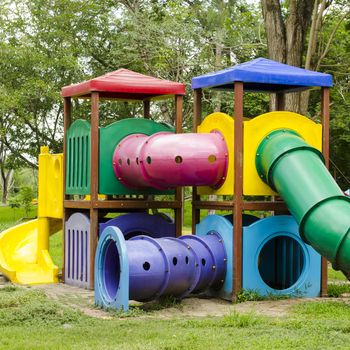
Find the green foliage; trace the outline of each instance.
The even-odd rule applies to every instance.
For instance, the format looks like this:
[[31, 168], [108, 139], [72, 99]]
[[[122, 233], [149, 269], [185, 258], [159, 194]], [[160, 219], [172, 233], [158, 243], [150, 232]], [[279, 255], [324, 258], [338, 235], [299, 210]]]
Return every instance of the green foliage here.
[[346, 281], [347, 279], [345, 275], [340, 271], [337, 271], [333, 269], [331, 264], [329, 264], [328, 267], [328, 278], [329, 280]]
[[33, 192], [31, 188], [26, 186], [25, 186], [21, 188], [18, 197], [19, 195], [19, 200], [21, 205], [24, 209], [27, 216], [29, 215], [30, 207], [31, 209], [31, 204], [33, 197]]
[[24, 209], [22, 208], [15, 209], [8, 206], [0, 206], [0, 232], [18, 223], [24, 216], [32, 218], [36, 217], [36, 210], [37, 208], [33, 206], [30, 207], [30, 211], [29, 214], [26, 214]]
[[16, 208], [20, 208], [21, 204], [20, 199], [17, 195], [16, 197], [13, 197], [9, 199], [8, 203], [10, 207], [10, 208], [14, 209]]
[[350, 292], [350, 287], [349, 283], [332, 283], [328, 284], [328, 296], [337, 298], [341, 296], [343, 294], [349, 294]]
[[281, 294], [274, 294], [270, 293], [266, 295], [261, 295], [257, 290], [251, 289], [245, 289], [241, 290], [237, 295], [236, 303], [240, 303], [249, 301], [253, 301], [274, 300], [281, 300], [290, 298], [290, 296]]
[[49, 252], [54, 264], [60, 269], [62, 268], [62, 256], [63, 258], [62, 249], [62, 242], [63, 238], [62, 235], [62, 231], [58, 231], [58, 232], [50, 236], [49, 241]]

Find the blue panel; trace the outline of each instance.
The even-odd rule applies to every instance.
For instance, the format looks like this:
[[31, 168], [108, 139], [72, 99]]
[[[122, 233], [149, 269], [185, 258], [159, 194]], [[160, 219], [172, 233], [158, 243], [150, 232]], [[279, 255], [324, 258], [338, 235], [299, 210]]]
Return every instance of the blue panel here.
[[228, 89], [232, 90], [232, 83], [236, 81], [245, 82], [245, 90], [268, 91], [276, 91], [297, 90], [301, 88], [317, 86], [318, 87], [330, 87], [333, 85], [332, 80], [332, 76], [328, 74], [311, 71], [277, 62], [263, 58], [259, 58], [254, 60], [237, 65], [226, 69], [192, 78], [192, 89], [205, 88], [213, 88]]
[[232, 264], [233, 260], [233, 227], [229, 220], [228, 220], [222, 216], [216, 215], [208, 215], [198, 224], [196, 226], [196, 236], [205, 236], [211, 232], [217, 232], [222, 237], [224, 245], [226, 251], [227, 261], [226, 274], [223, 285], [221, 289], [217, 294], [224, 299], [231, 300], [231, 297], [233, 285], [233, 268]]
[[[315, 297], [320, 295], [321, 261], [321, 256], [310, 246], [304, 243], [301, 239], [298, 232], [298, 225], [292, 216], [286, 216], [274, 216], [263, 219], [249, 226], [244, 228], [243, 237], [243, 289], [248, 290], [256, 290], [260, 295], [275, 294], [279, 294], [302, 297]], [[273, 281], [281, 286], [288, 285], [288, 288], [273, 288], [265, 281]], [[264, 254], [260, 254], [265, 246]], [[265, 282], [261, 276], [264, 275]]]

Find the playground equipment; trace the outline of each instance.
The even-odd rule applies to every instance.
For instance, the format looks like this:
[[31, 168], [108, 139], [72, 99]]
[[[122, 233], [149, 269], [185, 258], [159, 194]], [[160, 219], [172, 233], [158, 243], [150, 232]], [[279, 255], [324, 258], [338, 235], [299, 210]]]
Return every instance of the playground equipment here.
[[[329, 89], [332, 85], [331, 76], [288, 66], [264, 59], [258, 59], [225, 70], [194, 78], [192, 84], [194, 91], [194, 134], [181, 134], [184, 85], [149, 77], [123, 69], [83, 83], [63, 88], [65, 112], [64, 155], [50, 155], [44, 147], [39, 157], [39, 196], [38, 219], [19, 225], [0, 234], [0, 270], [14, 282], [31, 284], [57, 281], [57, 270], [48, 253], [48, 237], [59, 225], [58, 220], [64, 218], [64, 261], [63, 274], [65, 283], [92, 289], [95, 281], [96, 303], [103, 306], [128, 309], [128, 299], [147, 300], [163, 295], [185, 296], [192, 292], [203, 292], [227, 299], [235, 298], [242, 289], [256, 289], [262, 294], [275, 293], [312, 297], [326, 293], [327, 263], [318, 253], [332, 262], [336, 269], [350, 272], [349, 246], [349, 202], [327, 171], [329, 152]], [[304, 89], [321, 86], [322, 96], [321, 125], [295, 113], [284, 111], [284, 93]], [[143, 101], [145, 119], [129, 118], [99, 128], [99, 98]], [[203, 88], [231, 90], [235, 93], [234, 118], [224, 113], [214, 113], [201, 120], [201, 97]], [[267, 113], [250, 120], [243, 120], [243, 91], [261, 91], [276, 94], [276, 112]], [[175, 127], [150, 120], [150, 101], [175, 96]], [[193, 186], [193, 235], [180, 237], [182, 222], [182, 186]], [[71, 124], [71, 98], [91, 98], [91, 123], [80, 119]], [[289, 212], [293, 215], [279, 215], [262, 219], [244, 214], [244, 210]], [[211, 215], [199, 220], [201, 209], [231, 209], [232, 215]], [[279, 194], [284, 201], [244, 200], [243, 196], [274, 196]], [[149, 209], [174, 209], [175, 221], [161, 214], [149, 215]], [[208, 201], [200, 197], [209, 194], [233, 196], [232, 200]], [[127, 213], [106, 221], [105, 213]], [[158, 200], [153, 195], [172, 195], [172, 200]]]
[[[193, 79], [194, 97], [194, 134], [181, 134], [183, 85], [144, 76], [125, 70], [120, 70], [86, 82], [63, 88], [62, 93], [65, 100], [65, 189], [66, 242], [68, 231], [75, 233], [74, 246], [66, 243], [64, 268], [66, 283], [82, 283], [80, 270], [88, 275], [82, 286], [92, 288], [95, 280], [96, 304], [127, 309], [129, 296], [142, 300], [168, 293], [180, 297], [191, 291], [199, 290], [228, 299], [234, 298], [242, 289], [256, 289], [262, 294], [268, 293], [313, 296], [326, 294], [327, 264], [313, 248], [330, 259], [336, 267], [344, 270], [349, 268], [346, 256], [348, 221], [346, 216], [339, 221], [340, 229], [327, 222], [318, 227], [318, 216], [326, 217], [323, 211], [330, 207], [340, 213], [338, 206], [346, 214], [348, 203], [322, 163], [321, 150], [327, 167], [329, 140], [329, 87], [333, 85], [331, 76], [294, 67], [263, 59], [253, 61]], [[208, 281], [196, 287], [196, 269], [194, 256], [188, 269], [175, 276], [171, 274], [168, 281], [156, 286], [157, 278], [164, 281], [165, 271], [156, 277], [142, 266], [153, 259], [151, 265], [161, 266], [171, 263], [175, 253], [181, 251], [183, 240], [165, 239], [158, 217], [146, 214], [150, 208], [169, 208], [175, 211], [174, 235], [181, 236], [182, 186], [193, 186], [193, 237], [210, 234], [223, 239], [226, 260], [224, 277], [213, 287]], [[316, 86], [322, 89], [322, 124], [318, 124], [298, 114], [283, 111], [284, 93]], [[145, 119], [135, 118], [121, 120], [99, 129], [98, 105], [101, 97], [143, 102]], [[201, 120], [201, 97], [203, 88], [230, 90], [235, 92], [234, 118], [224, 113], [214, 113]], [[260, 91], [277, 94], [276, 112], [264, 114], [250, 120], [243, 120], [243, 91]], [[166, 98], [175, 95], [175, 129], [168, 125], [150, 120], [150, 103], [152, 99]], [[70, 123], [71, 98], [91, 98], [91, 123], [80, 120]], [[243, 214], [244, 210], [290, 212], [294, 217], [282, 215], [261, 219]], [[225, 216], [212, 215], [199, 222], [199, 212], [203, 209], [230, 209], [233, 215]], [[244, 200], [242, 196], [275, 196], [279, 194], [284, 200], [275, 201]], [[233, 200], [207, 201], [200, 197], [209, 194], [233, 196]], [[129, 214], [138, 222], [141, 214], [146, 223], [158, 219], [158, 223], [130, 226]], [[104, 214], [109, 212], [130, 213], [101, 223]], [[82, 260], [88, 265], [85, 270], [78, 266], [81, 246], [89, 257]], [[88, 244], [79, 244], [79, 227], [86, 229]], [[149, 195], [175, 195], [175, 200], [159, 201]], [[139, 278], [152, 289], [146, 295], [135, 281]], [[187, 281], [177, 292], [171, 285], [183, 277]], [[167, 247], [149, 256], [156, 246], [160, 248], [165, 241]], [[75, 220], [77, 214], [85, 215], [82, 224]], [[76, 199], [76, 195], [91, 195], [88, 200]], [[195, 237], [188, 245], [196, 253]], [[99, 193], [107, 196], [106, 200], [98, 200]], [[335, 228], [334, 234], [326, 235], [329, 230]], [[70, 280], [72, 273], [79, 281]], [[96, 246], [95, 272], [93, 268]], [[309, 242], [313, 247], [306, 245], [303, 240]], [[133, 254], [137, 249], [139, 257]]]
[[58, 268], [53, 263], [48, 251], [49, 243], [49, 235], [61, 229], [62, 223], [62, 197], [63, 189], [62, 154], [50, 155], [48, 147], [41, 147], [41, 152], [39, 156], [38, 197], [38, 218], [18, 225], [11, 228], [0, 233], [0, 271], [13, 282], [23, 284], [30, 284], [53, 283], [58, 282]]

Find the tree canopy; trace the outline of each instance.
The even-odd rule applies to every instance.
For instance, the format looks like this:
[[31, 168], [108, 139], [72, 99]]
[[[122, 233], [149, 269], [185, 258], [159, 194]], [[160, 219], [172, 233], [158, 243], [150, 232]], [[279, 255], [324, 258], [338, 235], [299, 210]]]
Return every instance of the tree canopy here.
[[[334, 74], [335, 86], [332, 91], [331, 158], [343, 175], [339, 180], [344, 188], [349, 187], [346, 178], [350, 177], [350, 155], [348, 151], [350, 124], [350, 77], [350, 29], [349, 6], [345, 0], [305, 0], [299, 1], [261, 0], [261, 3], [243, 0], [186, 0], [182, 1], [142, 0], [3, 0], [0, 5], [0, 168], [9, 169], [23, 165], [35, 167], [40, 145], [47, 144], [55, 153], [62, 150], [63, 107], [60, 91], [63, 86], [82, 81], [122, 67], [157, 77], [183, 82], [189, 85], [192, 77], [259, 57], [269, 57], [284, 62]], [[142, 106], [136, 104], [117, 103], [105, 103], [101, 107], [104, 124], [121, 117], [141, 115]], [[232, 95], [223, 93], [204, 92], [204, 113], [221, 110], [232, 114]], [[245, 116], [255, 116], [268, 109], [268, 95], [247, 96], [245, 107]], [[174, 117], [172, 102], [162, 102], [152, 111], [154, 119], [172, 123]], [[303, 112], [316, 120], [319, 116], [320, 102], [316, 93], [306, 97], [306, 107]], [[192, 98], [189, 87], [184, 106], [185, 128], [190, 128], [192, 115]], [[89, 113], [87, 104], [77, 100], [74, 117], [80, 117]]]

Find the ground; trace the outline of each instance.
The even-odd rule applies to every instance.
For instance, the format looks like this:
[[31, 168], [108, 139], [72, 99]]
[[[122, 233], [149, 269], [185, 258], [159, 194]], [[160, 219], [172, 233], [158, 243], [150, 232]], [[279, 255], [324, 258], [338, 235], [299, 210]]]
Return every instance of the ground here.
[[[236, 304], [216, 299], [189, 297], [178, 303], [171, 299], [143, 304], [134, 302], [129, 314], [103, 310], [93, 306], [93, 292], [62, 284], [25, 287], [14, 286], [0, 278], [0, 349], [163, 349], [268, 349], [348, 349], [350, 341], [350, 299], [347, 293], [338, 298], [292, 299], [251, 301]], [[333, 286], [346, 286], [349, 291], [347, 282], [334, 281]]]

